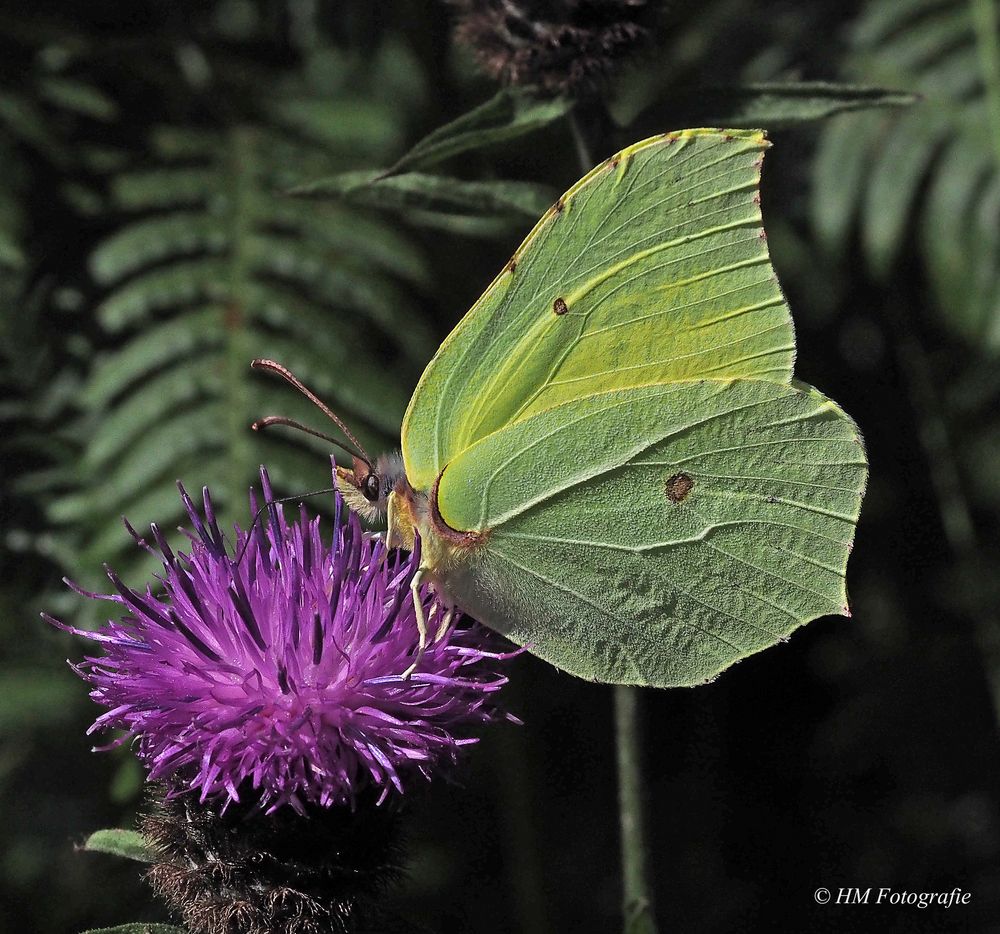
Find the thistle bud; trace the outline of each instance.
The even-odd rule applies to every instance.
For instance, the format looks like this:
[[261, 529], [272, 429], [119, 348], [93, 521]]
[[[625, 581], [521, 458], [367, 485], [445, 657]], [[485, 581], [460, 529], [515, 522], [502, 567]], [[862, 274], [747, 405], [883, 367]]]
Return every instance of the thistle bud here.
[[459, 11], [455, 32], [456, 40], [470, 48], [482, 69], [501, 84], [534, 86], [542, 94], [552, 96], [563, 94], [579, 97], [592, 93], [603, 85], [619, 66], [650, 42], [655, 33], [664, 5], [663, 0], [449, 0]]

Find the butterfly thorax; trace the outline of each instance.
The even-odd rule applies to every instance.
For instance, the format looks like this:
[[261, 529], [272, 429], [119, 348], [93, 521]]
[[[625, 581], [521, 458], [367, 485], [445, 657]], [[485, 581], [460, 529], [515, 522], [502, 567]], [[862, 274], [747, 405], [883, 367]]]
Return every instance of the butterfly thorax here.
[[487, 537], [483, 532], [454, 530], [443, 519], [437, 505], [437, 494], [440, 477], [428, 491], [415, 489], [408, 480], [402, 456], [398, 452], [379, 456], [373, 465], [356, 458], [352, 469], [337, 466], [337, 485], [348, 507], [369, 521], [376, 522], [384, 518], [387, 524], [387, 545], [413, 551], [416, 533], [421, 537], [422, 565], [440, 575], [457, 564], [464, 563]]
[[388, 530], [387, 541], [390, 547], [414, 548], [415, 532], [420, 535], [422, 552], [421, 564], [440, 575], [456, 565], [466, 563], [488, 536], [487, 532], [455, 530], [444, 521], [437, 506], [437, 493], [440, 476], [430, 491], [425, 493], [414, 489], [404, 475], [397, 483], [388, 498], [387, 519]]

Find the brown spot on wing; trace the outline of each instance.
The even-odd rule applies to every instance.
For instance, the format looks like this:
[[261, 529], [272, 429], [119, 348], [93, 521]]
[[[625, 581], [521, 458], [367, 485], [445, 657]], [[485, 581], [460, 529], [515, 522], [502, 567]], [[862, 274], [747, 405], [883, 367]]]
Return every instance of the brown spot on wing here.
[[671, 503], [678, 504], [684, 501], [690, 493], [694, 486], [694, 480], [688, 473], [680, 472], [671, 476], [665, 483], [665, 493], [668, 499]]

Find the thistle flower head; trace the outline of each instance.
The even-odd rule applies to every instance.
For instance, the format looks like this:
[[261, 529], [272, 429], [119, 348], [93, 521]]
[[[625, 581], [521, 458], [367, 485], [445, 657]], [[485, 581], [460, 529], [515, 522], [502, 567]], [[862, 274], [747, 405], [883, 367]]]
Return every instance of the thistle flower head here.
[[[155, 525], [151, 527], [155, 549], [131, 532], [140, 545], [157, 554], [165, 568], [157, 590], [133, 591], [108, 569], [114, 593], [84, 595], [116, 603], [125, 614], [96, 633], [52, 623], [100, 643], [105, 653], [73, 667], [91, 686], [91, 698], [109, 709], [90, 728], [125, 730], [118, 744], [133, 738], [151, 780], [167, 780], [173, 794], [197, 790], [201, 801], [221, 800], [225, 807], [248, 796], [271, 812], [286, 803], [301, 813], [307, 805], [353, 805], [360, 794], [375, 791], [379, 800], [402, 791], [415, 772], [430, 778], [436, 767], [455, 758], [458, 748], [476, 740], [463, 734], [468, 725], [503, 718], [491, 698], [507, 680], [490, 669], [504, 654], [489, 650], [487, 633], [477, 625], [451, 625], [445, 635], [428, 646], [413, 674], [403, 677], [416, 657], [418, 633], [410, 586], [419, 564], [419, 542], [413, 554], [388, 553], [381, 537], [364, 532], [353, 513], [345, 518], [338, 494], [332, 543], [323, 542], [319, 519], [287, 521], [279, 505], [266, 510], [267, 520], [244, 532], [237, 527], [232, 551], [227, 547], [206, 488], [202, 515], [181, 487], [181, 495], [194, 531], [188, 553], [175, 553]], [[427, 587], [419, 593], [433, 632], [445, 610]], [[266, 503], [273, 501], [267, 473], [260, 471]]]

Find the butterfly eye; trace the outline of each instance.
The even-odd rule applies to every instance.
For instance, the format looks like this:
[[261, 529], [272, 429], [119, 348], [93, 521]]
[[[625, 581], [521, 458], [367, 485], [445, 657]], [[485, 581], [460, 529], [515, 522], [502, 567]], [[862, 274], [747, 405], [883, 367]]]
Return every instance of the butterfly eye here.
[[370, 502], [375, 502], [379, 499], [380, 485], [378, 476], [374, 473], [370, 473], [364, 479], [361, 487], [363, 496]]

